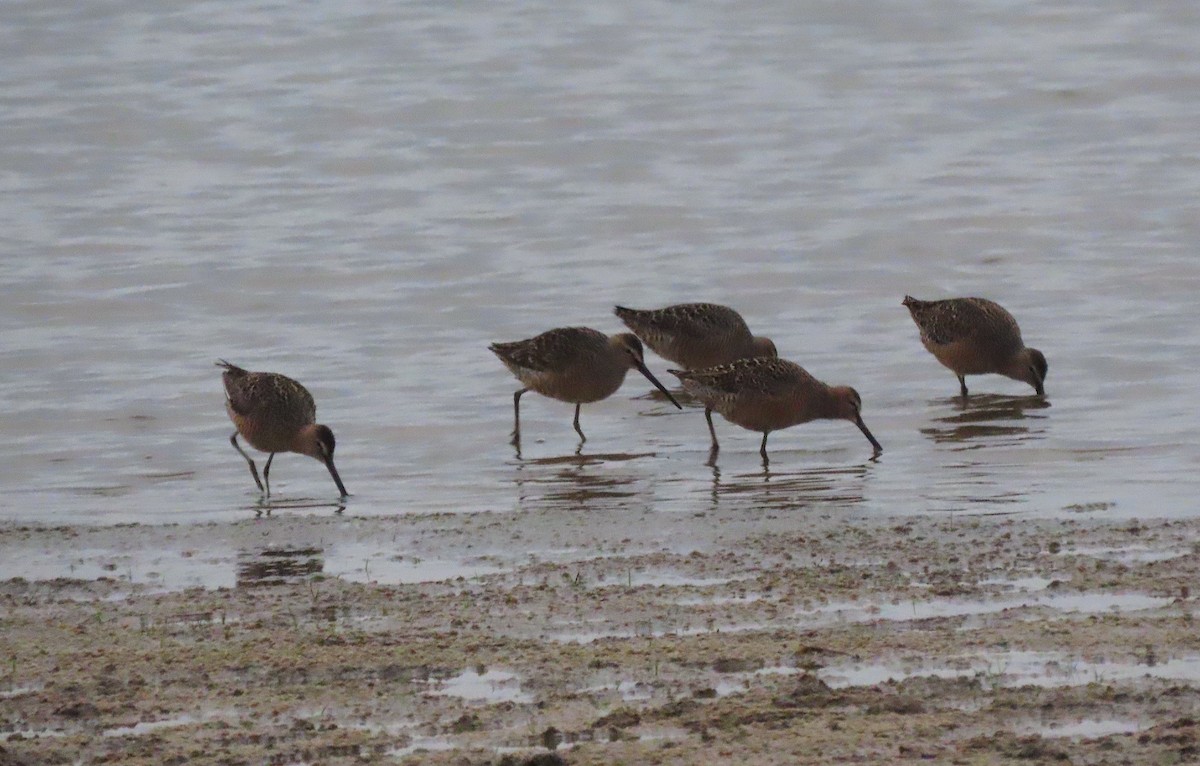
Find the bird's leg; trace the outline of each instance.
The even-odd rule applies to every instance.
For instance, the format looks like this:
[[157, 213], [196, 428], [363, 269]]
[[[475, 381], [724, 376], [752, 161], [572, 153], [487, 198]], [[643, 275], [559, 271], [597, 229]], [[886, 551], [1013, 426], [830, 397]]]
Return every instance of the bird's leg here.
[[711, 416], [711, 408], [706, 407], [705, 411], [705, 415], [711, 437], [711, 443], [708, 460], [705, 464], [716, 469], [716, 460], [719, 450], [719, 445], [716, 436]]
[[957, 375], [958, 379], [960, 383], [961, 395], [964, 399], [968, 397], [968, 391], [964, 375]]
[[273, 458], [276, 453], [272, 452], [269, 456], [263, 471], [263, 477], [266, 488], [266, 494], [268, 498], [270, 496], [269, 483], [269, 471]]
[[514, 397], [514, 429], [512, 433], [512, 439], [510, 443], [519, 448], [520, 438], [519, 409], [519, 400], [522, 394], [529, 390], [524, 388], [515, 392]]
[[581, 429], [579, 421], [581, 403], [577, 403], [574, 418], [574, 428], [581, 438], [581, 443], [586, 441], [586, 437]]
[[766, 445], [767, 445], [767, 438], [769, 434], [769, 431], [764, 432], [762, 442], [761, 441], [760, 453], [764, 461], [764, 465], [768, 461]]
[[231, 445], [241, 454], [248, 464], [253, 477], [261, 493], [264, 492], [264, 486], [259, 477], [255, 463], [251, 458], [240, 446], [237, 440], [238, 431], [235, 431], [230, 438]]
[[719, 450], [719, 446], [712, 419], [712, 409], [706, 406], [705, 411], [705, 415], [710, 432], [711, 438], [711, 452], [715, 452]]

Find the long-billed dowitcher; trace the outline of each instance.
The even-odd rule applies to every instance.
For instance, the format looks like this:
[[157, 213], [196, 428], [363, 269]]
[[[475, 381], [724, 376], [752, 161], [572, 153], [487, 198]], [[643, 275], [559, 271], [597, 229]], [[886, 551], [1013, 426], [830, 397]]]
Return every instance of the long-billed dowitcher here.
[[[330, 428], [315, 422], [316, 407], [312, 395], [302, 384], [281, 374], [266, 372], [251, 372], [222, 360], [216, 364], [225, 370], [222, 376], [226, 392], [226, 410], [236, 429], [229, 441], [246, 460], [258, 488], [269, 496], [269, 470], [276, 452], [294, 452], [310, 456], [325, 463], [343, 498], [348, 495], [334, 464], [335, 438]], [[255, 463], [236, 441], [239, 433], [256, 449], [270, 453], [260, 480]]]
[[775, 357], [779, 354], [770, 338], [753, 336], [741, 315], [730, 307], [709, 303], [685, 303], [652, 310], [636, 310], [616, 305], [614, 312], [638, 337], [658, 355], [687, 369], [699, 369], [723, 365], [742, 358], [759, 357]]
[[1039, 396], [1044, 396], [1044, 383], [1048, 367], [1045, 357], [1039, 350], [1024, 346], [1019, 325], [1013, 316], [997, 303], [986, 299], [973, 297], [925, 301], [906, 296], [901, 304], [908, 308], [919, 330], [922, 343], [942, 364], [954, 372], [959, 380], [962, 397], [968, 396], [965, 375], [996, 373], [1027, 383], [1033, 387]]
[[513, 444], [520, 444], [519, 399], [527, 389], [561, 401], [575, 404], [574, 428], [584, 442], [587, 438], [579, 427], [580, 404], [599, 401], [613, 394], [621, 385], [629, 368], [636, 368], [677, 407], [682, 408], [666, 389], [650, 372], [644, 364], [642, 345], [635, 335], [626, 333], [609, 336], [587, 327], [568, 327], [552, 329], [529, 339], [506, 343], [493, 343], [489, 347], [518, 379], [524, 387], [515, 392]]
[[767, 438], [770, 432], [819, 419], [845, 419], [854, 422], [870, 442], [878, 455], [883, 449], [863, 422], [861, 415], [861, 397], [852, 387], [829, 386], [815, 378], [794, 362], [777, 358], [759, 357], [738, 360], [723, 366], [692, 371], [668, 370], [680, 379], [686, 389], [704, 402], [706, 418], [712, 439], [712, 454], [720, 448], [710, 414], [715, 410], [732, 423], [763, 434], [760, 452], [765, 461]]

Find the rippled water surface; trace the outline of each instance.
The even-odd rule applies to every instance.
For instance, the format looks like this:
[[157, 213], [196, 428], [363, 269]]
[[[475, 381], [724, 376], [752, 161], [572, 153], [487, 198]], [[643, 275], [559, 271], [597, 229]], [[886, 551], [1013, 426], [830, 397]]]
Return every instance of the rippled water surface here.
[[[530, 510], [596, 514], [850, 510], [863, 513], [988, 512], [1191, 515], [1197, 512], [1196, 361], [1200, 356], [1200, 131], [1200, 12], [1192, 4], [1053, 1], [670, 3], [195, 2], [172, 8], [138, 0], [86, 5], [40, 0], [0, 8], [0, 211], [0, 459], [0, 518], [51, 523], [188, 522], [247, 518], [260, 503], [244, 462], [230, 447], [217, 358], [300, 378], [338, 436], [337, 463], [350, 493], [346, 515]], [[578, 456], [570, 405], [526, 395], [520, 459], [508, 443], [515, 381], [486, 347], [566, 324], [618, 331], [612, 304], [651, 307], [692, 300], [727, 302], [819, 378], [859, 389], [866, 421], [886, 449], [879, 461], [851, 423], [817, 423], [772, 434], [770, 468], [761, 465], [757, 436], [717, 420], [723, 448], [715, 468], [705, 464], [709, 437], [700, 409], [673, 410], [635, 373], [617, 395], [582, 411], [588, 441]], [[1006, 305], [1050, 361], [1047, 408], [1024, 385], [1000, 377], [973, 378], [970, 404], [958, 401], [956, 379], [924, 351], [900, 299], [985, 294]], [[336, 489], [319, 462], [283, 454], [273, 464], [275, 513], [328, 514]], [[648, 354], [650, 368], [670, 383], [666, 362]]]

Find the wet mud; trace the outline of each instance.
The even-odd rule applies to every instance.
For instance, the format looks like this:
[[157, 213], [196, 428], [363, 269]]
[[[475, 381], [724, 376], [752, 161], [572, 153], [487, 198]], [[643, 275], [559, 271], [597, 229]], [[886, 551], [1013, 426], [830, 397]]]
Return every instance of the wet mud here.
[[[1047, 520], [1019, 516], [886, 518], [827, 515], [704, 518], [710, 536], [693, 538], [604, 520], [529, 512], [364, 519], [277, 514], [232, 525], [85, 527], [0, 526], [0, 551], [8, 562], [0, 589], [0, 764], [353, 764], [692, 764], [696, 763], [1175, 764], [1200, 760], [1200, 634], [1194, 621], [1199, 521], [1113, 520], [1082, 502]], [[77, 576], [39, 579], [12, 571], [19, 561], [71, 551]]]

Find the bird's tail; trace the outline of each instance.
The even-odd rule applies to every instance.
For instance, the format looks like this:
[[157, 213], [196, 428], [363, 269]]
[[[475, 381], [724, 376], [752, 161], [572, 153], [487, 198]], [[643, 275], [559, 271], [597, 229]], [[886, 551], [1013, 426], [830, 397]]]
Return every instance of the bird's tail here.
[[239, 377], [248, 374], [246, 370], [226, 361], [226, 360], [217, 360], [216, 365], [225, 369], [227, 374], [232, 374]]

